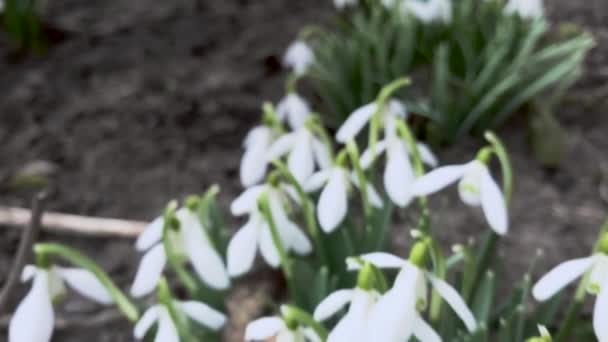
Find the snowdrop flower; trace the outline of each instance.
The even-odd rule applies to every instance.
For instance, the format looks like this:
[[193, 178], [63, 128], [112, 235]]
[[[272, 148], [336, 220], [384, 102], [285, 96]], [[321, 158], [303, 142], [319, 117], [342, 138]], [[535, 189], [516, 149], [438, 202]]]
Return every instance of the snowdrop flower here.
[[[274, 341], [281, 342], [321, 342], [321, 339], [312, 329], [300, 326], [295, 322], [291, 323], [287, 320], [278, 316], [272, 316], [258, 319], [248, 324], [245, 331], [245, 341], [268, 341], [274, 337]], [[281, 307], [281, 311], [285, 317], [286, 315], [286, 311], [285, 307]]]
[[397, 6], [405, 13], [409, 13], [421, 21], [427, 23], [435, 21], [441, 21], [445, 23], [450, 23], [452, 19], [452, 7], [451, 0], [383, 0], [384, 7], [393, 8]]
[[[165, 305], [157, 304], [148, 309], [137, 323], [134, 329], [134, 337], [138, 339], [143, 339], [145, 335], [152, 327], [156, 323], [158, 326], [155, 337], [154, 342], [180, 342], [178, 329], [169, 312]], [[195, 301], [173, 301], [173, 306], [187, 317], [208, 328], [215, 331], [219, 330], [225, 323], [226, 319], [225, 315], [203, 303]]]
[[241, 183], [247, 187], [258, 183], [262, 181], [266, 173], [268, 166], [268, 161], [266, 157], [268, 150], [276, 137], [276, 134], [273, 129], [264, 125], [260, 125], [252, 129], [247, 135], [244, 142], [245, 152], [242, 158], [240, 166], [240, 175]]
[[289, 92], [277, 105], [277, 109], [276, 109], [279, 120], [288, 122], [290, 127], [294, 130], [296, 130], [304, 125], [311, 112], [311, 109], [307, 101], [295, 92]]
[[284, 65], [293, 69], [294, 73], [297, 75], [301, 75], [305, 73], [308, 69], [315, 59], [313, 50], [304, 42], [299, 40], [290, 44], [287, 50], [283, 59]]
[[80, 294], [85, 297], [101, 304], [107, 305], [113, 303], [113, 299], [106, 289], [93, 274], [87, 270], [76, 268], [66, 268], [54, 266], [48, 269], [39, 268], [31, 265], [25, 267], [22, 276], [22, 281], [28, 281], [33, 279], [33, 287], [19, 305], [11, 319], [9, 327], [9, 342], [22, 342], [26, 341], [49, 342], [53, 333], [54, 321], [54, 313], [52, 303], [53, 299], [64, 294], [66, 290], [65, 285], [66, 284]]
[[[327, 233], [331, 233], [336, 229], [346, 216], [348, 209], [348, 190], [351, 183], [355, 186], [359, 187], [358, 179], [355, 175], [351, 175], [343, 166], [336, 166], [317, 172], [310, 177], [303, 187], [306, 192], [313, 192], [323, 188], [319, 200], [317, 207], [317, 215], [322, 229]], [[383, 204], [381, 199], [377, 192], [369, 182], [367, 188], [368, 200], [373, 207], [382, 208]]]
[[[180, 208], [175, 215], [180, 224], [176, 231], [170, 228], [171, 242], [176, 253], [180, 254], [187, 258], [193, 267], [195, 272], [202, 281], [214, 289], [225, 289], [229, 287], [229, 278], [223, 261], [220, 255], [215, 249], [195, 213], [187, 208]], [[146, 251], [142, 259], [131, 289], [131, 294], [135, 297], [142, 297], [153, 291], [161, 277], [167, 261], [167, 257], [163, 242], [164, 218], [160, 217], [152, 222], [140, 236], [136, 243], [136, 249], [140, 251]]]
[[357, 0], [334, 0], [334, 4], [337, 9], [342, 10], [346, 7], [350, 6], [354, 6], [357, 5]]
[[462, 201], [471, 206], [481, 206], [485, 216], [490, 226], [497, 234], [502, 235], [506, 234], [508, 229], [508, 220], [506, 204], [501, 190], [491, 176], [487, 166], [479, 160], [475, 160], [466, 164], [441, 167], [432, 171], [415, 181], [413, 185], [412, 192], [417, 196], [424, 196], [432, 194], [455, 182], [460, 179], [458, 188], [460, 197]]
[[608, 316], [608, 255], [602, 253], [598, 253], [589, 257], [585, 258], [571, 260], [560, 264], [539, 280], [535, 285], [532, 292], [536, 300], [544, 301], [550, 298], [576, 279], [580, 277], [587, 272], [590, 272], [589, 281], [587, 291], [597, 295], [593, 316], [593, 325], [595, 333], [600, 342], [608, 341], [608, 326], [605, 321]]
[[[378, 109], [378, 104], [374, 102], [363, 106], [351, 113], [347, 119], [339, 129], [336, 134], [336, 140], [340, 143], [346, 143], [356, 137], [367, 123], [370, 121]], [[394, 128], [393, 121], [399, 119], [404, 119], [406, 116], [406, 110], [404, 105], [398, 100], [390, 100], [385, 106], [381, 115], [385, 124], [390, 126], [385, 129], [390, 129]]]
[[348, 341], [355, 342], [359, 341], [364, 342], [366, 337], [369, 315], [376, 302], [380, 298], [380, 294], [374, 290], [366, 290], [358, 287], [352, 290], [339, 290], [334, 292], [324, 299], [316, 308], [314, 314], [315, 321], [325, 321], [335, 314], [348, 304], [350, 304], [348, 311], [342, 318], [328, 336], [327, 342], [335, 342]]
[[[374, 341], [399, 342], [408, 340], [412, 335], [422, 341], [442, 341], [437, 333], [418, 315], [418, 310], [426, 307], [428, 291], [427, 282], [430, 282], [433, 287], [464, 323], [467, 329], [472, 332], [476, 329], [477, 323], [472, 313], [456, 290], [447, 283], [428, 272], [421, 269], [409, 261], [387, 253], [370, 253], [359, 258], [374, 265], [379, 268], [396, 268], [401, 269], [392, 288], [381, 297], [371, 311], [368, 322], [368, 341]], [[355, 258], [348, 258], [347, 263], [349, 271], [361, 268], [361, 264]]]
[[509, 0], [503, 11], [507, 14], [517, 14], [523, 18], [532, 19], [538, 18], [542, 18], [544, 15], [543, 0]]
[[264, 216], [258, 209], [258, 201], [263, 195], [267, 194], [272, 215], [284, 247], [288, 251], [292, 250], [299, 255], [306, 255], [311, 252], [312, 246], [308, 238], [294, 222], [290, 220], [285, 207], [286, 199], [284, 194], [279, 189], [267, 184], [250, 187], [231, 203], [231, 213], [236, 216], [249, 215], [249, 220], [232, 238], [229, 244], [227, 252], [228, 266], [228, 273], [233, 277], [241, 275], [249, 271], [253, 264], [257, 249], [259, 249], [264, 260], [271, 266], [277, 268], [280, 264], [280, 259], [278, 251], [273, 241], [271, 229]]
[[304, 125], [296, 131], [284, 135], [275, 141], [268, 151], [268, 159], [274, 160], [279, 158], [286, 154], [289, 154], [287, 164], [289, 170], [297, 181], [301, 184], [309, 178], [313, 173], [315, 169], [315, 163], [321, 169], [328, 169], [332, 164], [329, 148]]

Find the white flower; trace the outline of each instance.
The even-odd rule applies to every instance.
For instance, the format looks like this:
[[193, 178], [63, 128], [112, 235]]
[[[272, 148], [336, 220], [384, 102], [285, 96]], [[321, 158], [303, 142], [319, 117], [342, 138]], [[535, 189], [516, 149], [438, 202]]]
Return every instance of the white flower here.
[[[371, 253], [359, 257], [379, 268], [401, 268], [392, 288], [379, 299], [369, 315], [368, 328], [368, 341], [374, 341], [399, 342], [408, 340], [411, 335], [422, 341], [442, 341], [438, 334], [418, 315], [418, 309], [426, 306], [428, 292], [427, 285], [427, 280], [463, 322], [469, 331], [473, 332], [477, 326], [474, 316], [456, 290], [447, 283], [428, 272], [421, 269], [408, 261], [388, 253]], [[347, 259], [348, 270], [358, 270], [362, 265], [352, 258]]]
[[341, 10], [348, 6], [353, 6], [357, 4], [357, 0], [334, 0], [334, 4], [337, 9]]
[[25, 267], [22, 276], [22, 281], [27, 281], [33, 279], [33, 287], [19, 305], [11, 319], [9, 329], [9, 342], [22, 342], [26, 341], [47, 342], [51, 340], [54, 323], [54, 315], [52, 303], [53, 299], [65, 293], [65, 283], [81, 295], [98, 303], [106, 305], [113, 303], [113, 299], [106, 289], [92, 273], [84, 269], [53, 266], [49, 269], [37, 268], [31, 265]]
[[[147, 310], [135, 326], [134, 331], [134, 337], [138, 339], [143, 339], [145, 335], [156, 322], [159, 325], [153, 342], [180, 342], [178, 330], [167, 308], [163, 305], [154, 305]], [[215, 331], [219, 330], [225, 323], [226, 319], [225, 315], [203, 303], [195, 301], [174, 301], [173, 305], [187, 317], [208, 328]]]
[[[186, 257], [193, 267], [195, 272], [201, 280], [211, 287], [217, 289], [225, 289], [230, 285], [229, 278], [223, 261], [220, 255], [215, 249], [195, 213], [187, 208], [181, 208], [175, 214], [180, 224], [178, 229], [169, 231], [171, 242], [175, 252]], [[153, 291], [161, 277], [167, 261], [167, 257], [163, 240], [164, 219], [160, 217], [153, 221], [140, 236], [136, 243], [136, 248], [140, 251], [147, 251], [142, 259], [131, 289], [131, 294], [135, 297], [142, 297]]]
[[265, 261], [272, 267], [278, 267], [280, 263], [279, 253], [274, 243], [269, 225], [258, 209], [258, 201], [261, 196], [267, 193], [271, 212], [283, 245], [286, 251], [293, 251], [300, 255], [305, 255], [311, 252], [312, 246], [308, 238], [294, 222], [289, 219], [284, 204], [286, 200], [283, 194], [277, 189], [265, 184], [252, 187], [243, 192], [231, 205], [231, 211], [233, 215], [238, 216], [249, 214], [249, 220], [232, 238], [229, 244], [227, 253], [228, 265], [228, 272], [232, 277], [247, 273], [251, 269], [258, 247]]
[[306, 126], [303, 126], [296, 131], [286, 134], [275, 141], [268, 151], [268, 159], [274, 160], [288, 153], [289, 153], [287, 164], [289, 170], [300, 184], [307, 180], [313, 173], [315, 169], [315, 162], [321, 170], [331, 167], [332, 163], [328, 147], [313, 134]]
[[248, 324], [245, 331], [245, 341], [268, 341], [274, 337], [274, 341], [281, 342], [321, 342], [320, 338], [312, 329], [299, 326], [293, 329], [290, 329], [282, 318], [277, 316], [270, 317], [264, 317], [256, 320]]
[[240, 175], [241, 183], [247, 187], [258, 183], [262, 181], [266, 173], [268, 166], [268, 160], [266, 157], [268, 151], [275, 138], [275, 132], [270, 128], [266, 126], [257, 126], [250, 131], [247, 135], [244, 142], [245, 152], [242, 158], [240, 166]]
[[461, 179], [458, 187], [461, 200], [471, 206], [481, 206], [485, 216], [491, 228], [498, 234], [503, 235], [507, 233], [508, 227], [508, 218], [506, 204], [501, 190], [491, 176], [487, 166], [478, 160], [475, 160], [466, 164], [441, 167], [432, 171], [415, 181], [413, 185], [412, 192], [417, 196], [424, 196], [432, 194]]
[[592, 256], [585, 258], [571, 260], [560, 264], [539, 280], [535, 285], [532, 292], [536, 300], [544, 301], [550, 298], [569, 284], [587, 272], [590, 272], [589, 282], [587, 289], [590, 293], [597, 294], [597, 298], [595, 304], [593, 318], [593, 324], [595, 333], [599, 341], [608, 341], [608, 325], [606, 319], [608, 316], [608, 256], [602, 253], [599, 253]]
[[[415, 177], [415, 173], [410, 159], [411, 149], [407, 143], [394, 135], [378, 142], [374, 148], [370, 147], [362, 154], [360, 162], [363, 169], [368, 169], [379, 154], [386, 152], [386, 165], [383, 178], [385, 189], [390, 199], [397, 205], [401, 207], [405, 207], [410, 203], [413, 196], [411, 192], [411, 187]], [[437, 166], [437, 159], [427, 145], [418, 142], [417, 148], [423, 162], [433, 167]]]
[[510, 0], [505, 7], [504, 10], [506, 14], [516, 14], [524, 18], [533, 19], [538, 18], [542, 18], [544, 15], [543, 0]]
[[356, 341], [365, 342], [367, 333], [369, 314], [380, 296], [379, 293], [374, 290], [367, 291], [360, 288], [356, 288], [353, 290], [339, 290], [334, 292], [324, 299], [316, 308], [314, 314], [315, 321], [324, 321], [328, 319], [339, 311], [345, 306], [350, 303], [349, 309], [337, 324], [328, 336], [327, 342], [339, 342], [343, 341], [358, 342]]
[[[323, 187], [317, 207], [317, 215], [322, 229], [327, 233], [333, 232], [343, 220], [347, 213], [348, 209], [348, 189], [350, 183], [358, 187], [359, 185], [358, 178], [354, 175], [350, 175], [348, 171], [344, 168], [339, 166], [334, 167], [320, 171], [312, 175], [304, 185], [304, 190], [308, 192], [313, 192]], [[374, 207], [381, 208], [383, 205], [381, 198], [371, 184], [367, 183], [367, 188], [368, 200]]]
[[310, 47], [306, 43], [302, 41], [296, 41], [291, 43], [287, 50], [283, 59], [284, 66], [291, 67], [296, 75], [300, 75], [304, 74], [315, 60], [314, 53]]
[[435, 21], [441, 21], [445, 23], [450, 23], [452, 19], [452, 5], [451, 0], [383, 0], [384, 7], [393, 8], [398, 5], [404, 13], [410, 13], [422, 22], [429, 23]]
[[291, 92], [278, 102], [276, 110], [279, 120], [288, 122], [290, 127], [294, 130], [296, 130], [304, 125], [312, 110], [306, 100], [296, 93]]
[[[363, 106], [353, 112], [350, 115], [340, 128], [336, 134], [336, 140], [340, 143], [346, 143], [356, 137], [367, 123], [370, 121], [378, 109], [378, 106], [376, 102], [371, 103]], [[400, 101], [392, 100], [385, 105], [384, 110], [381, 114], [383, 123], [388, 126], [384, 129], [391, 130], [395, 127], [390, 125], [397, 119], [402, 119], [406, 117], [406, 110], [404, 105]]]

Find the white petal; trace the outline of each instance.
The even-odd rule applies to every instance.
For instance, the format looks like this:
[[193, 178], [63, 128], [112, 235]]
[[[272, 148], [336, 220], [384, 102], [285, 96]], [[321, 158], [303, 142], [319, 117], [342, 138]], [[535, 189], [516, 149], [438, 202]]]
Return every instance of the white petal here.
[[149, 308], [143, 315], [139, 320], [135, 326], [134, 331], [134, 337], [138, 339], [143, 339], [146, 334], [150, 329], [157, 321], [159, 318], [159, 311], [160, 305], [156, 305]]
[[189, 260], [195, 271], [201, 280], [214, 289], [225, 289], [229, 287], [230, 281], [224, 262], [219, 254], [214, 248], [203, 231], [203, 228], [199, 225], [193, 225], [191, 226], [183, 226], [181, 229], [184, 244]]
[[164, 226], [164, 217], [160, 216], [153, 220], [146, 228], [138, 238], [135, 246], [138, 251], [144, 251], [152, 247], [162, 239], [162, 235]]
[[60, 276], [53, 267], [48, 273], [49, 291], [52, 301], [58, 298], [62, 298], [67, 292], [64, 280]]
[[303, 98], [298, 95], [294, 93], [290, 93], [283, 99], [278, 103], [277, 108], [277, 114], [280, 119], [283, 120], [286, 118], [291, 128], [295, 130], [303, 126], [307, 118], [310, 114], [311, 110], [307, 102]]
[[463, 299], [453, 287], [444, 281], [428, 273], [429, 280], [435, 289], [454, 311], [463, 322], [469, 331], [472, 332], [476, 330], [477, 324], [474, 316]]
[[375, 149], [370, 146], [364, 152], [361, 156], [359, 162], [361, 166], [364, 170], [368, 169], [373, 163], [378, 156], [382, 154], [386, 150], [387, 146], [387, 142], [385, 140], [381, 140], [376, 143]]
[[183, 312], [187, 314], [190, 318], [203, 325], [215, 331], [219, 330], [226, 322], [226, 316], [222, 313], [203, 303], [195, 301], [185, 301], [183, 302], [179, 302], [179, 305]]
[[303, 337], [300, 331], [296, 330], [297, 331], [293, 331], [286, 329], [285, 330], [281, 330], [277, 335], [274, 340], [274, 342], [302, 342]]
[[497, 234], [502, 235], [506, 234], [508, 229], [508, 219], [507, 210], [504, 197], [500, 189], [489, 173], [487, 169], [482, 175], [481, 198], [481, 202], [484, 214], [490, 226]]
[[[405, 259], [389, 253], [379, 252], [375, 252], [366, 254], [359, 256], [363, 260], [370, 263], [379, 268], [384, 269], [396, 268], [397, 269], [404, 267], [408, 263]], [[347, 263], [349, 271], [358, 270], [362, 267], [359, 263]]]
[[240, 175], [241, 183], [247, 187], [258, 183], [262, 181], [266, 173], [268, 165], [267, 158], [267, 145], [256, 145], [246, 150], [241, 160]]
[[304, 184], [303, 187], [304, 191], [309, 192], [314, 192], [322, 188], [324, 184], [328, 181], [332, 171], [331, 169], [325, 169], [313, 174]]
[[247, 149], [257, 145], [263, 145], [267, 143], [272, 135], [272, 130], [268, 127], [263, 125], [259, 125], [251, 129], [246, 136], [243, 145]]
[[411, 202], [412, 196], [411, 191], [414, 174], [409, 158], [409, 156], [402, 141], [393, 141], [390, 145], [388, 151], [388, 159], [384, 174], [384, 181], [385, 189], [388, 195], [395, 204], [400, 207], [405, 207]]
[[271, 338], [278, 334], [281, 330], [285, 329], [285, 325], [282, 319], [278, 317], [265, 317], [254, 321], [248, 324], [245, 331], [245, 341], [264, 341]]
[[373, 102], [362, 107], [351, 113], [347, 119], [339, 129], [336, 135], [336, 140], [340, 143], [345, 143], [354, 138], [370, 120], [376, 111], [377, 110], [377, 106], [375, 102]]
[[383, 208], [384, 204], [382, 199], [375, 188], [371, 183], [367, 183], [367, 192], [368, 200], [373, 207], [378, 208]]
[[392, 99], [388, 102], [388, 106], [387, 110], [389, 114], [394, 116], [397, 118], [403, 119], [407, 118], [407, 109], [404, 103], [398, 100]]
[[244, 274], [250, 270], [254, 262], [257, 246], [257, 225], [260, 222], [256, 222], [250, 219], [250, 221], [237, 232], [231, 239], [227, 249], [228, 273], [234, 277]]
[[600, 253], [599, 253], [594, 256], [594, 264], [591, 270], [590, 274], [588, 287], [588, 291], [593, 293], [601, 290], [604, 281], [608, 276], [608, 256]]
[[427, 342], [441, 342], [442, 340], [440, 336], [435, 331], [431, 326], [418, 315], [417, 314], [414, 322], [413, 333], [416, 338], [420, 341]]
[[321, 170], [330, 168], [332, 164], [332, 160], [330, 154], [330, 147], [325, 145], [324, 143], [313, 137], [313, 145], [312, 145], [315, 157], [316, 162]]
[[87, 270], [78, 268], [65, 268], [55, 267], [54, 269], [67, 284], [74, 290], [83, 296], [99, 303], [108, 305], [113, 303], [114, 301], [112, 297], [106, 288], [93, 273]]
[[142, 259], [130, 292], [135, 297], [141, 297], [151, 293], [155, 288], [161, 276], [166, 263], [166, 256], [163, 244], [159, 244], [147, 252]]
[[267, 264], [276, 269], [280, 264], [280, 259], [277, 248], [275, 247], [270, 230], [267, 224], [264, 224], [260, 232], [260, 238], [259, 243], [260, 251], [263, 257]]
[[455, 182], [464, 175], [467, 169], [467, 165], [455, 165], [451, 166], [447, 166], [436, 169], [415, 180], [412, 186], [412, 193], [417, 196], [424, 196], [432, 194], [446, 187]]
[[288, 48], [284, 57], [283, 62], [286, 66], [293, 68], [295, 74], [300, 75], [306, 72], [308, 68], [314, 61], [314, 53], [312, 49], [305, 43], [301, 41], [294, 41]]
[[267, 158], [272, 161], [281, 157], [286, 154], [293, 149], [295, 143], [296, 133], [289, 133], [282, 136], [275, 141], [270, 147], [267, 153]]
[[288, 158], [288, 168], [300, 185], [309, 178], [314, 173], [314, 157], [312, 147], [312, 138], [307, 131], [301, 134]]
[[32, 279], [36, 274], [38, 270], [35, 265], [27, 265], [25, 266], [24, 267], [21, 276], [21, 282], [26, 282]]
[[231, 204], [230, 210], [233, 215], [238, 216], [244, 215], [249, 213], [257, 208], [257, 202], [262, 193], [267, 189], [267, 185], [256, 185], [258, 186], [253, 186], [247, 189], [236, 198]]
[[332, 293], [324, 299], [319, 304], [316, 308], [313, 316], [316, 321], [324, 321], [326, 320], [335, 314], [350, 302], [354, 294], [353, 290], [339, 290]]
[[334, 231], [342, 221], [346, 215], [347, 211], [347, 183], [345, 171], [340, 168], [335, 168], [333, 171], [327, 184], [320, 195], [317, 211], [318, 218], [322, 229], [327, 233]]
[[438, 166], [438, 160], [434, 153], [432, 151], [429, 146], [423, 143], [418, 143], [417, 145], [418, 151], [423, 162], [429, 166], [433, 167], [434, 168]]
[[294, 250], [298, 255], [308, 255], [312, 250], [312, 246], [310, 241], [304, 232], [293, 222], [289, 222], [286, 231], [288, 235], [289, 242], [290, 248]]
[[376, 301], [376, 295], [358, 288], [353, 291], [352, 299], [347, 313], [338, 323], [329, 335], [327, 341], [328, 342], [339, 342], [343, 341], [364, 342], [367, 330], [368, 316], [372, 308]]
[[53, 333], [54, 321], [54, 314], [50, 296], [49, 295], [49, 280], [47, 271], [40, 271], [35, 275], [32, 287], [26, 297], [21, 301], [11, 319], [9, 326], [9, 342], [24, 342], [28, 341], [45, 342], [50, 342]]
[[594, 259], [592, 256], [587, 258], [575, 259], [560, 264], [540, 279], [533, 288], [532, 293], [535, 299], [539, 301], [545, 301], [554, 295], [583, 274], [593, 265]]
[[179, 334], [175, 325], [171, 318], [169, 313], [166, 308], [162, 307], [159, 310], [158, 330], [157, 330], [154, 342], [180, 342]]
[[307, 341], [312, 342], [322, 342], [321, 338], [317, 334], [312, 328], [305, 328], [301, 330], [303, 331], [302, 332]]
[[598, 341], [603, 342], [608, 341], [608, 325], [606, 320], [608, 317], [608, 279], [605, 279], [603, 283], [602, 289], [599, 294], [596, 300], [594, 309], [593, 320], [593, 325], [595, 333], [598, 338]]

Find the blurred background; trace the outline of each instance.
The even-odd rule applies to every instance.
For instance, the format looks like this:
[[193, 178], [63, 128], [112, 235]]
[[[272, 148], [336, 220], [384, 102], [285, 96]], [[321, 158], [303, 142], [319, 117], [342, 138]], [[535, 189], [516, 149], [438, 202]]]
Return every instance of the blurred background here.
[[[221, 199], [225, 208], [242, 189], [237, 178], [243, 137], [258, 122], [262, 101], [276, 101], [283, 96], [285, 72], [280, 65], [283, 52], [304, 25], [327, 23], [336, 14], [329, 0], [288, 1], [284, 0], [178, 0], [162, 2], [147, 0], [122, 0], [95, 2], [52, 0], [46, 4], [43, 27], [51, 42], [43, 55], [27, 54], [16, 50], [5, 33], [0, 33], [0, 206], [27, 207], [32, 196], [43, 186], [53, 190], [47, 209], [75, 214], [149, 221], [156, 216], [170, 199], [181, 199], [217, 183], [222, 187]], [[519, 275], [540, 246], [544, 251], [542, 270], [562, 259], [586, 254], [604, 217], [608, 214], [608, 29], [608, 3], [604, 0], [572, 1], [546, 1], [549, 19], [554, 22], [570, 21], [593, 33], [597, 44], [587, 59], [585, 76], [569, 93], [556, 115], [568, 134], [563, 149], [564, 157], [559, 167], [545, 168], [531, 154], [526, 126], [515, 119], [497, 133], [504, 138], [515, 162], [515, 193], [512, 211], [512, 230], [504, 247], [513, 262], [508, 271]], [[128, 239], [112, 238], [91, 238], [47, 233], [41, 238], [70, 243], [98, 261], [122, 287], [129, 285], [139, 258]], [[437, 217], [435, 224], [446, 230], [442, 240], [449, 245], [484, 228], [483, 218], [463, 208], [454, 195], [432, 199]], [[98, 321], [68, 322], [55, 334], [55, 341], [132, 341], [130, 327], [120, 321], [97, 314]], [[235, 290], [230, 308], [247, 320], [256, 314], [255, 291], [273, 292], [272, 285], [259, 282], [254, 290], [245, 283]], [[0, 285], [10, 267], [19, 237], [17, 230], [0, 227]], [[469, 160], [480, 142], [471, 137], [439, 153], [442, 164]], [[65, 318], [85, 311], [96, 316], [99, 308], [75, 297], [65, 305]], [[407, 243], [408, 216], [404, 215], [395, 240], [396, 247]], [[7, 317], [0, 318], [0, 341], [6, 336]], [[231, 336], [225, 340], [238, 340], [238, 321]], [[228, 222], [236, 229], [239, 223], [229, 218]]]

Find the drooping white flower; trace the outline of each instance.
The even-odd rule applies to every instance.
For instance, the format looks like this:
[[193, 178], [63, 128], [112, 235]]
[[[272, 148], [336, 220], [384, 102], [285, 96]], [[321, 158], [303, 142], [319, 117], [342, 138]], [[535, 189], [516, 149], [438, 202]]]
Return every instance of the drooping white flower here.
[[406, 14], [411, 14], [422, 22], [427, 23], [435, 21], [440, 21], [446, 23], [450, 23], [452, 19], [452, 5], [451, 0], [383, 0], [384, 7], [393, 8], [397, 6]]
[[290, 44], [287, 50], [283, 59], [284, 65], [293, 69], [294, 73], [297, 75], [301, 75], [305, 73], [308, 69], [315, 59], [314, 52], [305, 42], [299, 40]]
[[[158, 304], [148, 309], [137, 323], [134, 329], [134, 337], [137, 339], [143, 339], [145, 335], [152, 327], [155, 323], [159, 325], [155, 336], [154, 342], [180, 342], [178, 330], [166, 306]], [[226, 318], [224, 314], [216, 310], [201, 302], [195, 301], [174, 301], [173, 306], [187, 317], [200, 324], [212, 330], [217, 331], [225, 324]]]
[[337, 9], [342, 10], [346, 7], [348, 6], [352, 6], [357, 5], [357, 0], [334, 0], [334, 4]]
[[544, 16], [544, 9], [542, 0], [510, 0], [507, 4], [504, 9], [505, 13], [510, 15], [512, 14], [516, 14], [524, 18], [530, 19], [541, 18]]
[[38, 268], [30, 265], [25, 267], [22, 276], [24, 282], [33, 279], [33, 287], [19, 305], [11, 319], [9, 329], [9, 342], [21, 342], [28, 341], [47, 342], [51, 340], [54, 323], [54, 313], [52, 303], [53, 299], [64, 294], [66, 290], [65, 284], [81, 295], [98, 303], [106, 305], [113, 303], [113, 299], [107, 290], [90, 271], [78, 268], [66, 268], [54, 266], [48, 269]]
[[241, 275], [249, 271], [253, 264], [258, 248], [264, 260], [272, 267], [278, 267], [280, 263], [279, 253], [274, 243], [270, 226], [258, 208], [258, 201], [262, 195], [267, 194], [271, 213], [283, 245], [286, 251], [293, 251], [300, 255], [306, 255], [311, 252], [312, 246], [308, 238], [294, 222], [290, 220], [285, 207], [286, 199], [284, 194], [279, 189], [267, 184], [252, 187], [246, 190], [237, 198], [233, 202], [231, 206], [231, 213], [236, 216], [249, 215], [249, 220], [232, 238], [229, 244], [227, 253], [228, 265], [228, 273], [233, 277]]
[[[381, 297], [373, 308], [369, 316], [368, 327], [368, 341], [376, 341], [399, 342], [408, 340], [409, 336], [415, 336], [422, 341], [442, 341], [438, 334], [419, 316], [418, 309], [426, 306], [428, 293], [427, 282], [433, 287], [463, 322], [468, 330], [472, 332], [476, 330], [477, 324], [472, 313], [456, 290], [447, 283], [428, 272], [419, 268], [407, 260], [387, 253], [369, 253], [359, 258], [374, 265], [379, 268], [397, 268], [401, 269], [392, 288]], [[347, 262], [348, 270], [358, 270], [362, 265], [355, 259], [349, 258]]]
[[[363, 106], [353, 112], [342, 125], [336, 133], [336, 140], [340, 143], [346, 143], [355, 138], [372, 118], [378, 109], [378, 106], [376, 102], [371, 103]], [[382, 121], [385, 125], [389, 125], [394, 122], [394, 120], [405, 118], [407, 113], [404, 105], [399, 100], [390, 100], [385, 106], [383, 112], [381, 113]], [[392, 129], [384, 127], [387, 129]]]
[[295, 131], [284, 135], [275, 141], [268, 151], [268, 159], [273, 160], [279, 158], [288, 153], [289, 153], [287, 164], [289, 170], [300, 184], [307, 180], [314, 172], [316, 163], [320, 169], [325, 169], [331, 167], [332, 162], [328, 147], [305, 126], [303, 126]]
[[266, 173], [268, 166], [268, 160], [266, 157], [268, 150], [276, 137], [276, 133], [269, 127], [262, 125], [254, 128], [247, 134], [244, 142], [245, 152], [241, 160], [240, 169], [240, 175], [241, 183], [246, 187], [254, 185], [262, 181]]
[[590, 272], [587, 291], [597, 296], [594, 309], [593, 318], [593, 325], [595, 333], [600, 342], [608, 341], [608, 326], [605, 321], [608, 316], [608, 256], [602, 253], [598, 253], [589, 257], [585, 258], [571, 260], [560, 264], [540, 279], [535, 285], [532, 292], [536, 300], [545, 301], [553, 296], [575, 280], [584, 274]]
[[350, 304], [348, 311], [341, 319], [330, 333], [326, 342], [339, 342], [344, 341], [361, 342], [365, 342], [368, 331], [368, 322], [370, 313], [375, 304], [380, 297], [379, 293], [374, 290], [364, 290], [360, 288], [356, 288], [352, 290], [339, 290], [334, 292], [324, 299], [316, 308], [314, 314], [314, 319], [321, 322], [327, 320], [347, 305]]
[[[317, 206], [317, 214], [321, 227], [326, 233], [330, 233], [334, 231], [344, 219], [348, 210], [348, 196], [349, 184], [359, 187], [358, 179], [355, 175], [351, 175], [345, 168], [338, 166], [320, 171], [312, 175], [305, 184], [303, 188], [308, 192], [313, 192], [323, 188]], [[377, 192], [372, 185], [368, 183], [366, 188], [369, 202], [373, 207], [382, 208], [383, 204], [381, 199]]]
[[321, 342], [321, 338], [310, 328], [298, 326], [290, 329], [282, 317], [276, 316], [271, 316], [258, 319], [248, 324], [245, 331], [245, 341], [268, 341], [274, 337], [274, 341], [281, 342]]
[[283, 121], [287, 121], [292, 130], [296, 130], [304, 125], [311, 112], [311, 109], [307, 101], [295, 92], [291, 92], [278, 102], [276, 110], [279, 120]]
[[[185, 256], [192, 266], [198, 277], [209, 286], [216, 289], [225, 289], [231, 284], [221, 255], [216, 251], [205, 230], [194, 212], [187, 208], [180, 208], [175, 215], [180, 224], [178, 229], [169, 231], [171, 242], [175, 253]], [[161, 277], [167, 261], [167, 257], [163, 240], [164, 219], [162, 217], [154, 220], [136, 241], [136, 248], [140, 251], [146, 251], [142, 259], [131, 289], [131, 294], [135, 297], [142, 297], [153, 291]]]
[[481, 206], [487, 221], [492, 229], [498, 234], [503, 235], [507, 233], [508, 227], [508, 218], [506, 204], [501, 190], [491, 176], [487, 166], [478, 159], [463, 165], [455, 165], [442, 167], [434, 170], [425, 175], [414, 182], [412, 189], [413, 194], [417, 196], [424, 196], [432, 194], [442, 189], [459, 180], [459, 194], [462, 201], [471, 206]]

